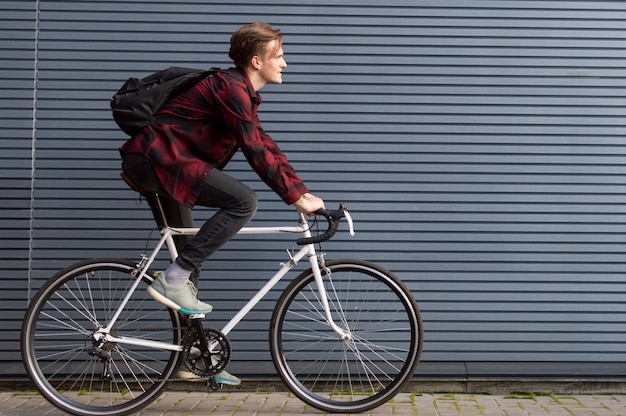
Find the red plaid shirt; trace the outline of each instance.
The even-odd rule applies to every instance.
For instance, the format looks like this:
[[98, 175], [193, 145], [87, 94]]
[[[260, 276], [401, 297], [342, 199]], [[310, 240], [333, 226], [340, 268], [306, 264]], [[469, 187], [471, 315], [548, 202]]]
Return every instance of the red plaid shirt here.
[[[188, 91], [176, 97], [157, 113], [156, 118], [168, 119], [167, 123], [150, 125], [122, 145], [122, 151], [142, 153], [150, 159], [163, 186], [178, 202], [188, 206], [195, 205], [201, 185], [213, 168], [222, 169], [240, 148], [250, 165], [260, 178], [288, 204], [292, 204], [308, 191], [272, 138], [263, 131], [256, 112], [262, 100], [253, 88], [245, 70], [238, 68], [231, 68], [203, 80]], [[171, 119], [183, 121], [174, 124]]]

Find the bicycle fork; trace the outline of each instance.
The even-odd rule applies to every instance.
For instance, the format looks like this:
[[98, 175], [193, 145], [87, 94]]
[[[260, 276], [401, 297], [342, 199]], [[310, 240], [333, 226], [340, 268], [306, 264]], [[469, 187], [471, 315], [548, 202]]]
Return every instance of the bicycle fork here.
[[320, 253], [319, 260], [310, 261], [313, 273], [316, 283], [322, 305], [326, 316], [325, 317], [327, 322], [334, 331], [340, 336], [343, 341], [347, 341], [352, 340], [352, 335], [347, 330], [340, 327], [334, 322], [328, 300], [328, 295], [324, 284], [324, 280], [321, 273], [320, 264], [330, 280], [331, 273], [324, 263], [323, 253]]

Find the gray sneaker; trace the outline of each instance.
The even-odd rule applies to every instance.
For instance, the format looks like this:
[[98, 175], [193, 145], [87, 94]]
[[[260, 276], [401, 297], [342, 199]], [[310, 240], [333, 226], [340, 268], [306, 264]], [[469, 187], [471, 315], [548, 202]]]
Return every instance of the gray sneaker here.
[[[222, 371], [215, 376], [216, 382], [220, 384], [224, 384], [236, 386], [241, 384], [241, 380], [237, 377], [225, 371]], [[176, 378], [184, 380], [190, 382], [205, 382], [207, 378], [198, 376], [189, 371], [184, 369], [180, 369], [176, 374]]]
[[152, 284], [147, 289], [148, 294], [154, 299], [167, 307], [188, 315], [194, 314], [207, 313], [212, 311], [213, 307], [209, 304], [199, 301], [197, 297], [197, 289], [191, 281], [187, 281], [185, 284], [177, 285], [171, 285], [167, 283], [163, 272], [156, 272], [154, 276], [155, 278]]
[[225, 371], [222, 371], [215, 376], [216, 383], [231, 385], [235, 386], [241, 384], [241, 380], [237, 377]]

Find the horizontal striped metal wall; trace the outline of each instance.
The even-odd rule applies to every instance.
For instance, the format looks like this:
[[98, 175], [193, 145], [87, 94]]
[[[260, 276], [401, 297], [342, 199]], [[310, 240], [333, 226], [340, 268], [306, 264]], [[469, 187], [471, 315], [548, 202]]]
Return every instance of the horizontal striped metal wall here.
[[23, 372], [19, 363], [19, 330], [26, 303], [29, 284], [29, 249], [31, 245], [30, 225], [32, 201], [33, 125], [33, 89], [36, 34], [35, 2], [5, 2], [0, 5], [0, 77], [0, 328], [3, 335], [0, 339], [0, 373]]
[[[331, 257], [361, 257], [386, 265], [409, 285], [422, 309], [426, 332], [421, 375], [621, 375], [626, 357], [625, 255], [624, 138], [626, 134], [626, 73], [624, 69], [626, 5], [623, 1], [385, 1], [244, 1], [236, 3], [192, 0], [78, 1], [42, 1], [36, 2], [4, 2], [1, 19], [14, 42], [4, 46], [0, 61], [8, 70], [2, 80], [2, 168], [3, 229], [7, 230], [0, 268], [2, 295], [16, 311], [25, 306], [29, 293], [59, 268], [79, 259], [95, 256], [135, 257], [145, 247], [152, 221], [146, 204], [138, 204], [136, 195], [120, 181], [117, 149], [125, 139], [110, 118], [108, 99], [128, 76], [140, 76], [169, 65], [200, 67], [226, 66], [229, 35], [240, 25], [253, 21], [268, 21], [283, 30], [287, 63], [283, 85], [264, 88], [261, 119], [313, 192], [323, 197], [330, 207], [346, 201], [356, 221], [357, 236], [342, 235], [324, 247]], [[216, 326], [285, 258], [290, 240], [243, 236], [228, 243], [205, 267], [201, 287], [202, 298], [216, 305]], [[274, 373], [265, 346], [273, 295], [233, 332], [233, 372]], [[258, 191], [261, 210], [252, 224], [265, 225], [296, 216], [250, 172], [241, 156], [226, 169]], [[19, 368], [16, 324], [7, 320], [10, 337], [2, 341], [1, 365], [12, 371]], [[198, 224], [211, 212], [197, 209]], [[30, 179], [34, 171], [34, 199], [30, 198]]]

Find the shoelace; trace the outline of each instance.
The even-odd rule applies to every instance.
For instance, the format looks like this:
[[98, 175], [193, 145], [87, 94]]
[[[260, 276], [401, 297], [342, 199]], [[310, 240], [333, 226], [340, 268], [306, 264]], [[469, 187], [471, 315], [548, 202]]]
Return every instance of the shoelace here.
[[198, 304], [198, 290], [192, 282], [188, 280], [186, 283], [188, 285], [191, 292], [194, 298], [196, 304], [197, 302]]

